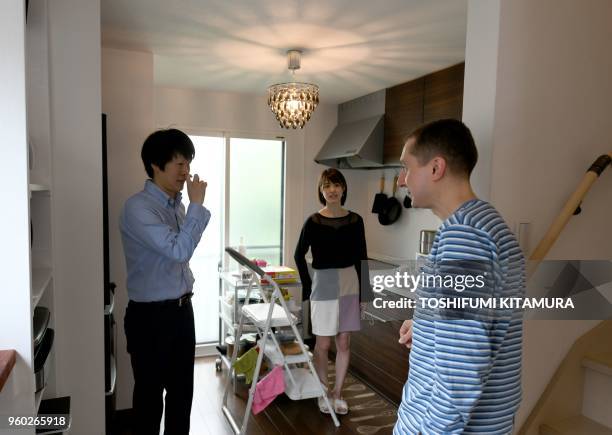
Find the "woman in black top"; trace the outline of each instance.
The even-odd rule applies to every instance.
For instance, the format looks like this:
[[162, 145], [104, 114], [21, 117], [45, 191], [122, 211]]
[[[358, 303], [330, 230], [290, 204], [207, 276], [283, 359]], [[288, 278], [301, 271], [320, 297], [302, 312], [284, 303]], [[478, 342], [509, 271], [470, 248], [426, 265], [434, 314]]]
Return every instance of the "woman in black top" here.
[[[336, 369], [335, 386], [330, 396], [336, 414], [346, 414], [348, 410], [347, 402], [341, 398], [341, 391], [349, 364], [350, 348], [350, 332], [360, 330], [361, 287], [361, 268], [362, 260], [367, 260], [367, 253], [363, 220], [359, 215], [343, 208], [347, 194], [347, 186], [345, 178], [338, 170], [331, 168], [322, 172], [318, 186], [319, 201], [325, 206], [318, 212], [312, 215], [304, 223], [294, 256], [303, 286], [303, 300], [310, 299], [310, 307], [312, 331], [316, 338], [314, 353], [314, 365], [323, 385], [327, 388], [327, 374], [328, 354], [332, 337], [335, 337], [336, 349]], [[311, 280], [305, 257], [309, 247], [311, 250], [313, 275]], [[329, 413], [324, 400], [319, 398], [319, 407], [322, 412]], [[369, 278], [364, 274], [364, 290], [369, 290]]]

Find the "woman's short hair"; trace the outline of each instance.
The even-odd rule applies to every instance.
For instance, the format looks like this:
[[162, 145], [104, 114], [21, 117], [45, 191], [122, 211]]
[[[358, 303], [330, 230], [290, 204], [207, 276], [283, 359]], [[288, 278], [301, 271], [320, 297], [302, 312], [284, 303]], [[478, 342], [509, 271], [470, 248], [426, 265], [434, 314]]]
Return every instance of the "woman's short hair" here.
[[344, 177], [340, 171], [334, 168], [330, 168], [323, 171], [319, 179], [317, 193], [318, 191], [318, 197], [321, 204], [326, 205], [325, 199], [321, 191], [322, 186], [327, 182], [340, 184], [344, 190], [341, 199], [341, 205], [344, 205], [346, 200], [348, 190], [346, 181]]
[[141, 157], [148, 176], [153, 179], [154, 172], [152, 167], [153, 163], [163, 171], [167, 163], [173, 160], [174, 157], [179, 155], [191, 162], [195, 156], [195, 149], [193, 143], [187, 134], [177, 129], [166, 129], [156, 131], [148, 136], [143, 144], [141, 152]]

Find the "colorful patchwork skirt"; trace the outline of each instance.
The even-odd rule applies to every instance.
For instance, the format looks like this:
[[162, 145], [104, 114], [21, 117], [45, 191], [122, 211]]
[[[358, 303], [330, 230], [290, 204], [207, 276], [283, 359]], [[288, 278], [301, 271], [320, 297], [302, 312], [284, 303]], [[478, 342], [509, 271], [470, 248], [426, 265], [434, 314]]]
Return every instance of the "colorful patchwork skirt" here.
[[355, 266], [345, 268], [325, 269], [313, 269], [312, 291], [310, 299], [312, 334], [322, 336], [334, 336], [341, 332], [360, 331], [360, 323], [359, 282]]

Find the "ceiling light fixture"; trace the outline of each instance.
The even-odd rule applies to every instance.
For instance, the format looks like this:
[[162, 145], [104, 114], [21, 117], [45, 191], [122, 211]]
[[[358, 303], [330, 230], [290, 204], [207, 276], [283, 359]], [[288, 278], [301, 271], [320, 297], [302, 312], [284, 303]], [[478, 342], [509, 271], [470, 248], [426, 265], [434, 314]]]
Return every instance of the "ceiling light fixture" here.
[[[275, 84], [268, 87], [268, 104], [279, 122], [281, 127], [289, 129], [303, 128], [317, 106], [319, 102], [319, 87], [314, 84], [295, 82]], [[290, 50], [287, 52], [288, 64], [288, 68], [294, 75], [296, 70], [300, 68], [301, 50]]]

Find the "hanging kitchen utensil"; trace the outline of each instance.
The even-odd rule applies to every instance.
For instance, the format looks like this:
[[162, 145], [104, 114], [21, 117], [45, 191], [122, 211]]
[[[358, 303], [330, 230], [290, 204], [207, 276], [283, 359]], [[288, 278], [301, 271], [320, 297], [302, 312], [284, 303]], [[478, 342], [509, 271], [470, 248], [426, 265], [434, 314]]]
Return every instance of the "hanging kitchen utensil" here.
[[382, 225], [390, 225], [397, 221], [401, 215], [402, 207], [400, 203], [395, 196], [397, 189], [397, 183], [398, 177], [397, 174], [394, 178], [392, 196], [387, 199], [382, 210], [378, 216], [379, 223]]
[[409, 195], [407, 193], [403, 201], [403, 204], [404, 208], [412, 208], [412, 201]]
[[376, 194], [374, 200], [372, 208], [372, 213], [380, 213], [382, 210], [387, 199], [387, 195], [384, 193], [385, 177], [383, 173], [380, 179], [380, 192]]

